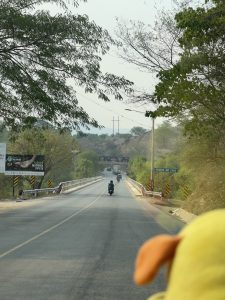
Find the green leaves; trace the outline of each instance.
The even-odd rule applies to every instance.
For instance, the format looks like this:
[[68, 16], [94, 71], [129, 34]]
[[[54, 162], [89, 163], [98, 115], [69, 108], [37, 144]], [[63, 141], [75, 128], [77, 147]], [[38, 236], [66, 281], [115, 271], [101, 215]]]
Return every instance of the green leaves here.
[[99, 158], [97, 154], [93, 151], [90, 151], [86, 150], [86, 151], [79, 153], [75, 163], [75, 172], [76, 178], [85, 178], [95, 176], [100, 172], [103, 168], [100, 162], [99, 163]]
[[[45, 173], [44, 178], [51, 178], [56, 186], [60, 181], [66, 181], [74, 179], [73, 175], [74, 173], [74, 160], [75, 154], [79, 147], [75, 139], [68, 131], [60, 134], [58, 130], [43, 128], [43, 121], [41, 125], [42, 128], [38, 128], [26, 129], [17, 133], [13, 132], [13, 140], [7, 145], [8, 153], [30, 154], [45, 155]], [[44, 179], [44, 183], [47, 185]]]
[[225, 5], [223, 1], [213, 1], [214, 6], [193, 8], [185, 9], [176, 15], [177, 26], [182, 30], [182, 35], [180, 39], [180, 45], [184, 50], [177, 64], [169, 70], [160, 71], [158, 78], [160, 80], [156, 87], [154, 97], [159, 106], [155, 113], [157, 116], [182, 117], [184, 121], [186, 129], [190, 132], [197, 134], [207, 134], [212, 133], [212, 130], [224, 130], [225, 126], [225, 87], [223, 75], [225, 71], [224, 66], [225, 54], [224, 41], [225, 37], [224, 33], [225, 19]]
[[[12, 2], [2, 0], [0, 15], [0, 97], [1, 101], [0, 112], [6, 125], [17, 126], [26, 120], [28, 115], [37, 118], [43, 119], [51, 122], [58, 127], [65, 126], [78, 129], [80, 124], [98, 126], [97, 122], [91, 119], [85, 111], [79, 106], [74, 85], [82, 86], [87, 92], [96, 93], [102, 100], [109, 101], [111, 95], [118, 99], [122, 99], [122, 90], [129, 92], [132, 83], [124, 78], [121, 78], [111, 74], [103, 74], [100, 68], [101, 55], [106, 54], [112, 41], [107, 32], [89, 20], [86, 15], [72, 15], [67, 8], [68, 1], [53, 0], [49, 1], [20, 1], [16, 0]], [[66, 15], [62, 13], [55, 16], [50, 15], [47, 11], [35, 10], [38, 4], [48, 3], [60, 4], [66, 11]], [[72, 1], [74, 5], [78, 5], [78, 1]]]

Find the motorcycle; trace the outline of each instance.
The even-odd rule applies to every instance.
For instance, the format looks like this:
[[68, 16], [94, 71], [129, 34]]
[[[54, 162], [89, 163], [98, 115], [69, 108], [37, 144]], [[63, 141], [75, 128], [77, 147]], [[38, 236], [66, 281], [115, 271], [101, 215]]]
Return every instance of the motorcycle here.
[[109, 195], [111, 196], [113, 193], [114, 192], [112, 188], [111, 187], [108, 191]]

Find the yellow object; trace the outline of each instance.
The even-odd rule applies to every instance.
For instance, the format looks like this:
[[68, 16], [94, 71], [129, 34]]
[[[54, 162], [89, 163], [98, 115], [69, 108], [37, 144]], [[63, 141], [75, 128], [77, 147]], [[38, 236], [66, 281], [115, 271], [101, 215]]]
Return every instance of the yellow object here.
[[149, 240], [143, 245], [139, 251], [137, 258], [134, 279], [137, 284], [145, 284], [151, 281], [157, 272], [160, 266], [166, 263], [170, 264], [167, 290], [163, 293], [156, 294], [149, 298], [149, 300], [225, 300], [225, 209], [211, 211], [198, 217], [190, 224], [183, 229], [178, 236], [159, 236]]

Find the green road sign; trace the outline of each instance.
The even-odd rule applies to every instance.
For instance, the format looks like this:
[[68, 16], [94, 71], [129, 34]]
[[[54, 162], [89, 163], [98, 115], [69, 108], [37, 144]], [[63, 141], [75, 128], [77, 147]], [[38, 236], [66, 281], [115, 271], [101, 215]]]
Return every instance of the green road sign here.
[[163, 172], [174, 173], [178, 171], [178, 169], [176, 168], [154, 168], [154, 171], [157, 172]]

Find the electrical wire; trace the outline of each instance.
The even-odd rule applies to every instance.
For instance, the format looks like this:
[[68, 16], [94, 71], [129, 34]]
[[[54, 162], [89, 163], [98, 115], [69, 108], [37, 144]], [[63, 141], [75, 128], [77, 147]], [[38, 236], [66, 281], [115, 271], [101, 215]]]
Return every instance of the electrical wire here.
[[103, 109], [118, 115], [118, 116], [128, 120], [134, 123], [135, 124], [141, 125], [143, 128], [143, 125], [146, 130], [146, 125], [143, 124], [135, 120], [128, 118], [120, 113], [116, 112], [113, 110], [109, 108], [107, 108], [93, 100], [94, 99], [91, 99], [85, 95], [80, 92], [77, 92], [77, 94], [81, 96], [90, 102], [95, 104]]

